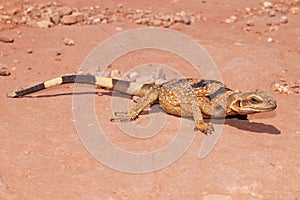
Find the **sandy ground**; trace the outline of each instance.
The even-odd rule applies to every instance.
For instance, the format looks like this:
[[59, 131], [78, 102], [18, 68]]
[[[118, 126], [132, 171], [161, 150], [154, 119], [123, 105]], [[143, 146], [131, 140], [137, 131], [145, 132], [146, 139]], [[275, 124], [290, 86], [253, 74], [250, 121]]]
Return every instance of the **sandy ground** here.
[[[6, 67], [11, 74], [7, 76], [0, 76], [0, 96], [1, 100], [0, 115], [0, 199], [85, 199], [89, 200], [104, 199], [267, 199], [300, 199], [300, 159], [299, 92], [300, 34], [299, 1], [276, 1], [271, 5], [262, 1], [188, 1], [176, 0], [139, 2], [135, 0], [113, 1], [57, 1], [57, 6], [66, 6], [74, 9], [99, 5], [99, 11], [108, 7], [113, 11], [119, 7], [132, 10], [141, 9], [172, 16], [181, 11], [191, 14], [187, 17], [196, 18], [191, 24], [176, 23], [167, 28], [186, 34], [204, 47], [217, 65], [223, 80], [229, 87], [247, 91], [263, 90], [268, 92], [277, 100], [278, 108], [273, 112], [249, 116], [248, 120], [227, 119], [220, 138], [212, 152], [204, 159], [198, 159], [199, 149], [206, 136], [198, 131], [191, 146], [182, 157], [166, 168], [152, 173], [140, 174], [125, 173], [110, 168], [95, 159], [85, 148], [76, 131], [72, 109], [72, 85], [62, 86], [37, 93], [37, 95], [55, 95], [41, 98], [8, 99], [6, 93], [20, 87], [27, 87], [54, 77], [78, 72], [79, 67], [88, 54], [101, 42], [117, 33], [136, 28], [147, 27], [123, 16], [114, 21], [94, 24], [53, 25], [49, 28], [39, 28], [33, 23], [19, 24], [2, 17], [15, 15], [17, 20], [21, 19], [23, 11], [29, 7], [45, 4], [49, 1], [0, 1], [1, 25], [0, 37], [15, 40], [11, 42], [0, 42], [0, 67]], [[109, 120], [111, 116], [111, 96], [105, 94], [96, 97], [96, 112], [101, 125], [112, 142], [121, 148], [135, 152], [153, 151], [169, 143], [178, 129], [179, 117], [168, 116], [163, 130], [156, 136], [142, 141], [123, 134], [122, 130]], [[186, 76], [194, 76], [194, 72], [186, 68], [187, 63], [166, 53], [151, 51], [143, 51], [138, 53], [131, 53], [112, 64], [108, 70], [117, 69], [123, 74], [128, 72], [131, 67], [151, 62], [167, 65]], [[148, 115], [143, 115], [136, 121], [139, 125], [148, 123]], [[74, 41], [74, 45], [69, 46], [64, 44], [65, 37]], [[276, 86], [282, 88], [283, 92], [275, 91]]]

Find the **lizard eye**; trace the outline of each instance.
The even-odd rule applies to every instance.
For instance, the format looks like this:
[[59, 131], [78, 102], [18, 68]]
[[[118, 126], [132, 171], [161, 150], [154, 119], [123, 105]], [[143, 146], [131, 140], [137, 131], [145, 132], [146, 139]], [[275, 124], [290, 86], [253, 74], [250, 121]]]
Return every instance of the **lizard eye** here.
[[250, 100], [251, 103], [256, 104], [260, 102], [260, 100], [255, 97], [251, 97]]

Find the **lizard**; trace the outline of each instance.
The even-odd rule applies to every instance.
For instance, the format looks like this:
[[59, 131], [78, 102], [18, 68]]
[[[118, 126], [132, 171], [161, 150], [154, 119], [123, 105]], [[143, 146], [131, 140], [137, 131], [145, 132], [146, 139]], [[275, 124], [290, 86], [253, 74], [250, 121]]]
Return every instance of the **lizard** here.
[[214, 80], [206, 80], [198, 78], [189, 78], [171, 81], [160, 84], [151, 83], [145, 84], [121, 80], [105, 77], [89, 75], [66, 75], [46, 81], [29, 88], [18, 91], [7, 93], [7, 97], [15, 98], [20, 97], [51, 87], [58, 85], [72, 83], [90, 84], [98, 87], [116, 91], [130, 95], [139, 96], [137, 103], [132, 106], [128, 111], [116, 112], [114, 117], [110, 120], [124, 122], [136, 119], [141, 112], [148, 106], [157, 103], [169, 114], [185, 117], [193, 117], [195, 125], [195, 129], [199, 130], [206, 134], [210, 134], [214, 131], [213, 124], [204, 122], [204, 118], [219, 118], [234, 115], [239, 115], [246, 116], [250, 114], [272, 111], [276, 109], [277, 104], [275, 99], [265, 92], [250, 92], [244, 93], [236, 90], [232, 90], [227, 87], [221, 82]]

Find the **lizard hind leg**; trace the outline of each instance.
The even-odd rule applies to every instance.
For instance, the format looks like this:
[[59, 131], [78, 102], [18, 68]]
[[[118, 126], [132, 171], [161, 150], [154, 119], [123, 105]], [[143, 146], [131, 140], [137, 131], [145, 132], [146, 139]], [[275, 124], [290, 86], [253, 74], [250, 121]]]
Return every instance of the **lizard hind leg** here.
[[156, 102], [156, 101], [158, 97], [158, 89], [153, 89], [147, 94], [139, 99], [138, 102], [127, 111], [119, 111], [114, 113], [115, 117], [110, 120], [110, 121], [114, 121], [125, 122], [131, 121], [138, 117], [139, 114], [149, 105], [151, 105]]

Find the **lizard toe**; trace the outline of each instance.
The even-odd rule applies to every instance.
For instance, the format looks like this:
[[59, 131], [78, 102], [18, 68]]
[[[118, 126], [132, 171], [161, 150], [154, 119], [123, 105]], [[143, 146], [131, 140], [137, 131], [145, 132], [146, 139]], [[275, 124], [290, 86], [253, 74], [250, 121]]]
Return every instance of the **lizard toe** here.
[[127, 111], [118, 111], [114, 113], [114, 117], [110, 119], [110, 121], [119, 122], [127, 122], [132, 120]]
[[201, 123], [197, 125], [196, 129], [197, 129], [204, 133], [205, 134], [212, 134], [214, 130], [214, 128], [212, 124], [210, 123]]

